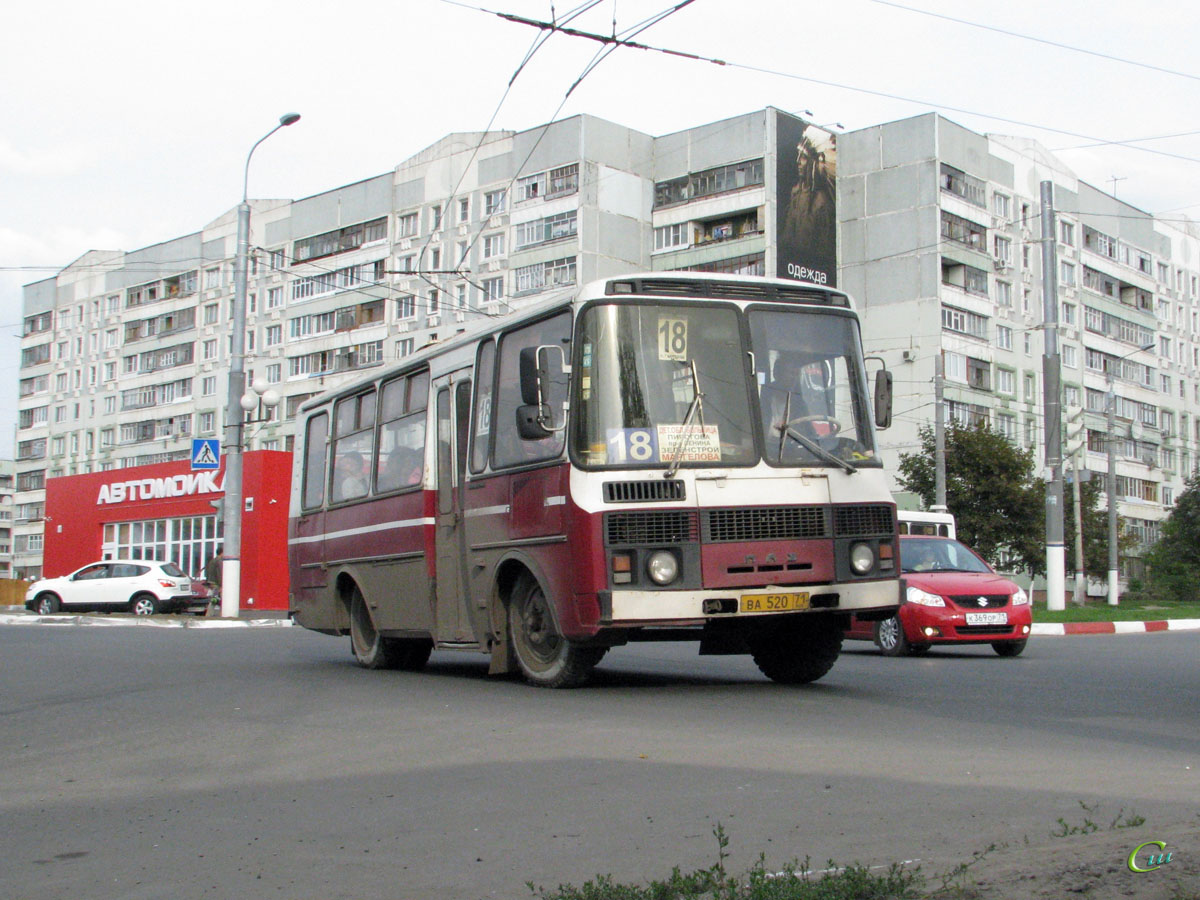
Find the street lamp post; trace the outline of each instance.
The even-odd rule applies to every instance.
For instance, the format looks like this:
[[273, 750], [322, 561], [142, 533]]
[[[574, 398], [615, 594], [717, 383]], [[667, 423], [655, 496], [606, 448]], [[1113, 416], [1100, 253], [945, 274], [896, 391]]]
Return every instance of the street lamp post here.
[[240, 588], [241, 529], [243, 512], [242, 471], [243, 410], [242, 399], [245, 388], [245, 343], [250, 217], [250, 206], [248, 200], [248, 175], [251, 158], [259, 145], [281, 128], [292, 125], [300, 119], [299, 113], [288, 113], [280, 117], [279, 123], [253, 145], [247, 156], [244, 171], [242, 200], [237, 209], [237, 238], [234, 277], [232, 340], [225, 423], [226, 460], [223, 515], [224, 523], [221, 598], [221, 617], [235, 617], [239, 616]]

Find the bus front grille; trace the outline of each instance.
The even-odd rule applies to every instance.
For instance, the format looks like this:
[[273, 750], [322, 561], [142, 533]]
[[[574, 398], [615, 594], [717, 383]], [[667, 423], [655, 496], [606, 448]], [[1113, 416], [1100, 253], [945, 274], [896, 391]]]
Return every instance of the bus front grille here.
[[895, 525], [893, 507], [885, 505], [850, 505], [834, 507], [835, 537], [845, 538], [874, 536], [887, 537], [895, 533]]
[[705, 513], [704, 540], [709, 543], [720, 543], [771, 540], [788, 540], [829, 537], [829, 529], [827, 513], [828, 507], [818, 506], [788, 506], [784, 507], [757, 507], [710, 510]]
[[664, 510], [639, 512], [609, 513], [605, 515], [606, 542], [609, 546], [670, 545], [694, 543], [698, 540], [697, 514], [691, 510]]

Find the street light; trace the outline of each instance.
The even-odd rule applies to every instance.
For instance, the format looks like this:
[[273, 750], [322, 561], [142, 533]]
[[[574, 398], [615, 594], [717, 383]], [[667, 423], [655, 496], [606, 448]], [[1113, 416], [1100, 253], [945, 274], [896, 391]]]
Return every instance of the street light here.
[[1115, 406], [1114, 371], [1122, 361], [1135, 353], [1151, 350], [1156, 345], [1152, 343], [1139, 347], [1114, 360], [1110, 363], [1106, 378], [1107, 471], [1106, 477], [1108, 540], [1108, 605], [1115, 606], [1119, 604], [1119, 566], [1117, 513], [1116, 508], [1115, 435]]
[[287, 113], [279, 118], [279, 123], [253, 145], [247, 155], [244, 171], [242, 200], [237, 209], [237, 240], [234, 275], [233, 328], [225, 423], [226, 469], [224, 488], [224, 521], [221, 599], [221, 617], [235, 617], [239, 616], [240, 588], [241, 529], [243, 512], [242, 447], [244, 424], [242, 398], [245, 391], [245, 346], [247, 287], [247, 265], [249, 248], [250, 208], [248, 201], [248, 175], [251, 158], [259, 145], [281, 128], [294, 124], [301, 118], [299, 113]]

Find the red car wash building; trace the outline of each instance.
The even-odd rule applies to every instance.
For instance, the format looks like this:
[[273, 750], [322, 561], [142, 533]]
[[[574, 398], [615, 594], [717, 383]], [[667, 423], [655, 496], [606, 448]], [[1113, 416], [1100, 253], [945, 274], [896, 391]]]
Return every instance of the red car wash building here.
[[[151, 558], [174, 562], [195, 578], [203, 578], [204, 565], [221, 549], [222, 527], [217, 514], [224, 497], [224, 457], [219, 471], [192, 471], [188, 460], [47, 479], [43, 568], [45, 578], [66, 575], [91, 562], [111, 558]], [[245, 504], [242, 523], [241, 605], [244, 609], [288, 610], [287, 526], [292, 463], [290, 452], [251, 451], [243, 455], [243, 494]]]

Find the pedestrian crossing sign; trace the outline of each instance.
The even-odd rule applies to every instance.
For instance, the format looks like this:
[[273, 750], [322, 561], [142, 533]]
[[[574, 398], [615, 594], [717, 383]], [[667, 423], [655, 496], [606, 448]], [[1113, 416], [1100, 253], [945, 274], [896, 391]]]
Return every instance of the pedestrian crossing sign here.
[[220, 439], [192, 439], [191, 467], [192, 471], [207, 470], [218, 470], [220, 466]]

